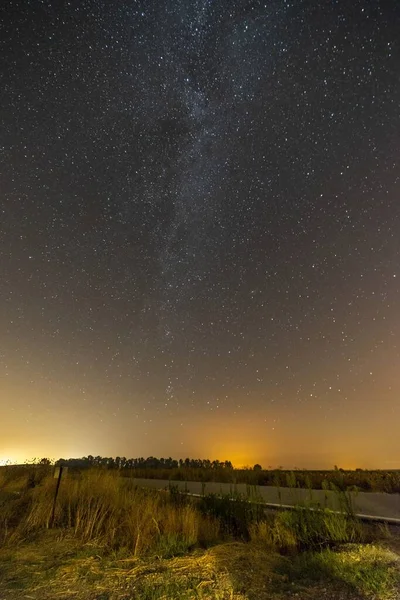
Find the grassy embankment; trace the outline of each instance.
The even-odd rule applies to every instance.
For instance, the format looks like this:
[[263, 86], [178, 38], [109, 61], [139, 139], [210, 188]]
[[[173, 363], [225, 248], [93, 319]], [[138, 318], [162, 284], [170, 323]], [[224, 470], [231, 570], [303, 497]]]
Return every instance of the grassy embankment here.
[[67, 477], [62, 483], [56, 507], [53, 529], [49, 529], [56, 480], [46, 476], [47, 470], [0, 470], [0, 598], [75, 598], [104, 600], [217, 599], [252, 600], [283, 599], [295, 594], [298, 599], [378, 598], [383, 600], [399, 597], [399, 558], [395, 550], [396, 540], [383, 540], [383, 531], [364, 527], [349, 514], [337, 515], [325, 510], [317, 512], [304, 509], [266, 514], [260, 507], [242, 499], [233, 502], [228, 498], [206, 497], [195, 503], [177, 493], [161, 493], [136, 489], [131, 480], [114, 471], [94, 470]]

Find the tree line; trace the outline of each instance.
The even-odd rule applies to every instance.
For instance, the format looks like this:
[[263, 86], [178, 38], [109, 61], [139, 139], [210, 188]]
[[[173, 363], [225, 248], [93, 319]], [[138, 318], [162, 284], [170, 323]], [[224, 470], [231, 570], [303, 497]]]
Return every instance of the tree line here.
[[62, 458], [58, 459], [55, 463], [56, 466], [65, 466], [81, 468], [90, 467], [102, 467], [110, 469], [173, 469], [184, 468], [214, 470], [220, 470], [233, 469], [232, 461], [224, 461], [204, 459], [193, 459], [187, 458], [183, 459], [163, 458], [158, 458], [151, 456], [146, 458], [142, 457], [137, 458], [115, 457], [105, 457], [89, 455], [81, 458], [70, 458], [66, 459]]

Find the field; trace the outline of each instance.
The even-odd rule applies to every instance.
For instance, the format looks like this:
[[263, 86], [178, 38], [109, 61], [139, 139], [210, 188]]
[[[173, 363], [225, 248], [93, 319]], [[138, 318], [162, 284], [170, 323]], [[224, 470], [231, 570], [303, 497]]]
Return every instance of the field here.
[[123, 457], [114, 458], [97, 456], [89, 456], [76, 459], [59, 459], [59, 464], [67, 465], [73, 468], [81, 468], [100, 467], [110, 469], [118, 469], [129, 477], [162, 479], [188, 481], [211, 482], [268, 486], [308, 488], [318, 490], [333, 486], [343, 490], [349, 489], [370, 492], [400, 493], [400, 470], [369, 470], [359, 469], [347, 470], [337, 467], [331, 470], [286, 470], [281, 468], [273, 469], [262, 469], [260, 465], [239, 469], [233, 467], [231, 461], [226, 461], [195, 459], [175, 460], [171, 458], [157, 458], [153, 457], [130, 459]]
[[374, 598], [384, 600], [400, 598], [400, 532], [386, 526], [362, 524], [350, 513], [339, 515], [326, 510], [312, 511], [306, 505], [292, 510], [271, 513], [239, 496], [234, 502], [229, 498], [210, 495], [195, 500], [187, 498], [173, 488], [168, 492], [137, 489], [133, 479], [122, 475], [121, 471], [95, 468], [69, 473], [61, 482], [58, 496], [54, 507], [56, 482], [48, 467], [0, 468], [0, 598], [12, 600], [25, 598], [45, 600], [77, 598], [85, 600], [196, 600], [281, 600], [292, 597], [301, 600], [350, 600]]
[[137, 477], [188, 481], [242, 483], [250, 485], [307, 488], [314, 489], [323, 489], [332, 485], [344, 490], [348, 489], [371, 492], [400, 493], [400, 471], [394, 471], [335, 470], [325, 471], [293, 471], [278, 469], [273, 470], [235, 469], [221, 469], [187, 468], [183, 467], [174, 469], [146, 468], [148, 469], [137, 468], [129, 472]]

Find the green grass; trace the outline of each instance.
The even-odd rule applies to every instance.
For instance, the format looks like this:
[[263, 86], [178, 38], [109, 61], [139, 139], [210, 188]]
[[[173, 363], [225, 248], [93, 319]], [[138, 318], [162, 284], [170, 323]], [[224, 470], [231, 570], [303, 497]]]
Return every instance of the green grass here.
[[250, 526], [250, 535], [252, 540], [281, 552], [297, 551], [307, 549], [313, 549], [345, 543], [363, 541], [363, 530], [359, 521], [347, 515], [335, 513], [327, 509], [312, 510], [306, 507], [299, 507], [290, 511], [279, 512], [269, 518], [255, 523]]
[[318, 552], [307, 552], [297, 555], [291, 562], [286, 565], [286, 571], [290, 579], [295, 582], [303, 580], [313, 581], [327, 581], [339, 583], [367, 598], [374, 598], [381, 600], [387, 600], [399, 597], [400, 583], [399, 556], [387, 549], [374, 545], [352, 545], [337, 551], [328, 548]]

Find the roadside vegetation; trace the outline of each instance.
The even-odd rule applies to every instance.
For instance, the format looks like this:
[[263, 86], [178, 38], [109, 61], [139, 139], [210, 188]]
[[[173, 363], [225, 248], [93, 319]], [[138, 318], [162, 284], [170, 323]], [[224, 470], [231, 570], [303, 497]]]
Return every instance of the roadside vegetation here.
[[[383, 471], [379, 470], [364, 470], [359, 468], [354, 470], [346, 470], [336, 466], [331, 470], [308, 470], [296, 469], [291, 471], [280, 468], [274, 468], [263, 469], [259, 464], [242, 469], [236, 469], [229, 460], [224, 461], [203, 459], [189, 459], [157, 458], [153, 457], [129, 459], [125, 457], [115, 457], [88, 456], [77, 459], [59, 459], [56, 464], [65, 465], [75, 469], [82, 469], [95, 467], [110, 470], [118, 469], [128, 477], [163, 479], [174, 481], [191, 481], [229, 483], [243, 483], [251, 485], [309, 488], [317, 490], [331, 488], [332, 485], [341, 490], [394, 493], [400, 493], [400, 470]], [[42, 459], [44, 463], [51, 462], [46, 459]]]
[[34, 467], [0, 469], [0, 597], [12, 600], [18, 598], [81, 598], [85, 600], [155, 600], [168, 599], [253, 600], [282, 599], [294, 596], [298, 599], [368, 599], [387, 600], [399, 598], [399, 539], [394, 529], [362, 525], [349, 511], [339, 514], [313, 506], [300, 506], [290, 511], [266, 512], [262, 506], [239, 496], [234, 498], [209, 495], [196, 499], [186, 497], [173, 487], [163, 492], [139, 489], [129, 477], [123, 477], [120, 470], [95, 468], [70, 472], [61, 482], [53, 516], [56, 482], [48, 465]]

